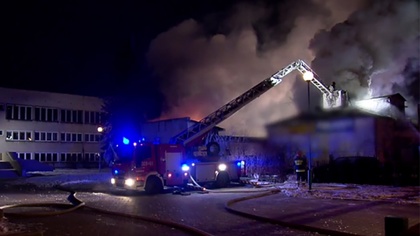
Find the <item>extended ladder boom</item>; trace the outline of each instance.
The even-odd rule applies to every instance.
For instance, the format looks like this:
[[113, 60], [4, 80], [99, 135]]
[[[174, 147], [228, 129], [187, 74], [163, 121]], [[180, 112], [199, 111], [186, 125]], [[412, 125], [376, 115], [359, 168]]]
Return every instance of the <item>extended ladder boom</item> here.
[[303, 74], [308, 71], [312, 72], [314, 76], [311, 82], [323, 93], [330, 93], [327, 87], [321, 83], [318, 79], [315, 78], [315, 74], [311, 68], [302, 60], [297, 60], [274, 74], [270, 77], [264, 80], [255, 86], [209, 115], [201, 120], [197, 123], [175, 136], [171, 140], [172, 143], [181, 143], [185, 145], [204, 134], [246, 105], [273, 87], [282, 82], [282, 78], [284, 77], [296, 69], [300, 71]]
[[311, 72], [313, 77], [312, 78], [310, 82], [324, 94], [329, 95], [332, 93], [319, 79], [316, 73], [302, 60], [298, 60], [299, 65], [296, 69], [304, 75], [305, 73], [310, 72]]

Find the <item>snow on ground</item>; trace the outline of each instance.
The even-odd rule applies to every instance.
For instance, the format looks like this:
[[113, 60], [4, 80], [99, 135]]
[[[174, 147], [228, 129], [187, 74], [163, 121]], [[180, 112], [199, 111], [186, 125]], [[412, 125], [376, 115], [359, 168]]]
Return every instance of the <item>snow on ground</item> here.
[[[283, 183], [273, 185], [280, 189], [282, 193], [288, 196], [293, 197], [336, 199], [371, 200], [387, 200], [402, 203], [415, 203], [420, 204], [420, 186], [397, 187], [391, 186], [365, 185], [326, 183], [312, 183], [312, 191], [308, 191], [308, 185], [298, 188], [293, 176], [290, 176], [288, 180]], [[40, 189], [47, 189], [56, 186], [70, 187], [77, 190], [86, 190], [96, 186], [110, 187], [111, 170], [107, 169], [97, 170], [99, 169], [57, 169], [51, 172], [31, 172], [32, 177], [3, 181], [0, 180], [0, 186], [35, 186]], [[263, 182], [260, 186], [264, 186]]]
[[54, 171], [44, 172], [28, 172], [29, 177], [22, 177], [14, 179], [8, 180], [0, 180], [0, 185], [3, 185], [7, 187], [20, 186], [34, 186], [39, 189], [45, 189], [52, 188], [56, 186], [73, 186], [77, 187], [91, 185], [95, 185], [99, 184], [106, 185], [110, 183], [111, 175], [111, 171], [108, 169], [100, 169], [102, 170], [94, 169], [55, 169]]
[[351, 200], [383, 201], [390, 201], [403, 204], [420, 204], [420, 187], [416, 186], [398, 187], [389, 186], [367, 185], [342, 184], [328, 183], [312, 183], [312, 191], [308, 191], [308, 185], [297, 188], [295, 181], [287, 181], [280, 185], [281, 192], [291, 197], [314, 198], [330, 199]]
[[[387, 186], [361, 185], [329, 183], [313, 183], [311, 191], [308, 191], [308, 186], [297, 187], [296, 181], [291, 175], [288, 180], [283, 183], [272, 184], [270, 183], [259, 182], [261, 189], [265, 186], [281, 190], [281, 193], [291, 197], [312, 198], [335, 199], [363, 200], [374, 201], [390, 201], [402, 204], [420, 204], [420, 186], [399, 187]], [[71, 188], [80, 191], [86, 190], [105, 191], [110, 187], [111, 170], [107, 169], [57, 169], [51, 172], [31, 172], [31, 177], [22, 177], [14, 179], [4, 180], [0, 180], [0, 189], [9, 189], [25, 190], [25, 188], [50, 189], [58, 185]], [[9, 222], [4, 218], [0, 220], [0, 235], [7, 233], [25, 232], [27, 230], [24, 225], [20, 225]]]

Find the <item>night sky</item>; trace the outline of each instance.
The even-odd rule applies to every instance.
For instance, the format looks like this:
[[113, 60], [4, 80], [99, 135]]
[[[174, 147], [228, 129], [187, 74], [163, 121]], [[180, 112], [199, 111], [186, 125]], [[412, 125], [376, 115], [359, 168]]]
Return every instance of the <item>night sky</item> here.
[[[420, 41], [418, 0], [355, 0], [351, 1], [329, 0], [296, 0], [227, 1], [223, 0], [93, 1], [8, 1], [1, 1], [0, 86], [105, 97], [119, 95], [139, 102], [128, 105], [143, 110], [147, 119], [189, 116], [197, 120], [207, 115], [296, 59], [302, 59], [312, 66], [326, 84], [335, 81], [340, 88], [346, 90], [355, 98], [384, 95], [399, 92], [413, 105], [419, 102]], [[259, 129], [266, 124], [295, 114], [306, 107], [306, 86], [297, 73], [287, 77], [278, 87], [268, 92], [230, 118], [224, 126], [233, 128], [237, 134], [246, 135], [241, 127], [255, 127]], [[311, 87], [312, 106], [320, 105], [320, 92]]]
[[2, 33], [0, 74], [2, 78], [0, 85], [6, 87], [81, 94], [98, 96], [105, 95], [111, 95], [120, 90], [124, 90], [127, 85], [134, 82], [155, 89], [156, 83], [147, 78], [150, 74], [144, 56], [152, 39], [159, 33], [164, 31], [187, 18], [198, 16], [205, 12], [217, 11], [226, 7], [229, 3], [219, 4], [226, 1], [211, 1], [215, 4], [209, 4], [210, 1], [188, 1], [182, 1], [1, 1], [2, 17], [1, 25]]

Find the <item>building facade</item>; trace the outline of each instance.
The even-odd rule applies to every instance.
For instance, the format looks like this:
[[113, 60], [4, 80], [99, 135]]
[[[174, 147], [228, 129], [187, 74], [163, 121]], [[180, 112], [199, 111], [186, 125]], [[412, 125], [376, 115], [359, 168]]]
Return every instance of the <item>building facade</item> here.
[[101, 123], [103, 99], [95, 97], [35, 91], [13, 89], [7, 88], [0, 88], [0, 149], [1, 153], [8, 152], [16, 152], [19, 158], [26, 160], [34, 160], [52, 165], [57, 168], [64, 167], [88, 167], [97, 166], [100, 159], [101, 135], [96, 129]]
[[[326, 166], [339, 163], [345, 163], [349, 168], [344, 168], [336, 174], [360, 177], [364, 174], [370, 178], [381, 177], [384, 183], [397, 176], [404, 176], [406, 182], [418, 184], [420, 141], [418, 126], [405, 117], [404, 110], [404, 98], [399, 94], [376, 98], [371, 101], [363, 102], [367, 109], [374, 107], [377, 112], [373, 114], [373, 110], [350, 107], [333, 111], [321, 111], [301, 114], [295, 117], [272, 124], [267, 127], [270, 142], [277, 146], [282, 145], [292, 147], [296, 150], [303, 150], [311, 158], [313, 167]], [[350, 164], [355, 162], [366, 167], [365, 170], [354, 169], [354, 173], [346, 173], [350, 168]], [[362, 173], [364, 171], [372, 175]]]

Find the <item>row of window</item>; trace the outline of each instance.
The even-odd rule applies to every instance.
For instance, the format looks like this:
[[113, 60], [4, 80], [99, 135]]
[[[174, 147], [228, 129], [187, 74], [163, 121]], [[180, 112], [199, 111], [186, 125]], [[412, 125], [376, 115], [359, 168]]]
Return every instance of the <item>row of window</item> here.
[[59, 132], [54, 132], [34, 131], [32, 136], [32, 131], [20, 131], [6, 130], [6, 141], [31, 141], [54, 142], [101, 142], [101, 134], [91, 133], [86, 133], [84, 134], [80, 133], [62, 132], [59, 136]]
[[41, 162], [96, 162], [100, 161], [100, 153], [83, 153], [70, 153], [16, 153], [18, 154], [18, 158], [26, 160], [35, 160]]
[[6, 106], [6, 119], [10, 120], [33, 121], [55, 122], [68, 123], [85, 124], [89, 124], [98, 125], [102, 123], [103, 117], [103, 113], [100, 112], [90, 111], [75, 110], [52, 108], [42, 107], [35, 107], [20, 105], [10, 105], [10, 104]]

